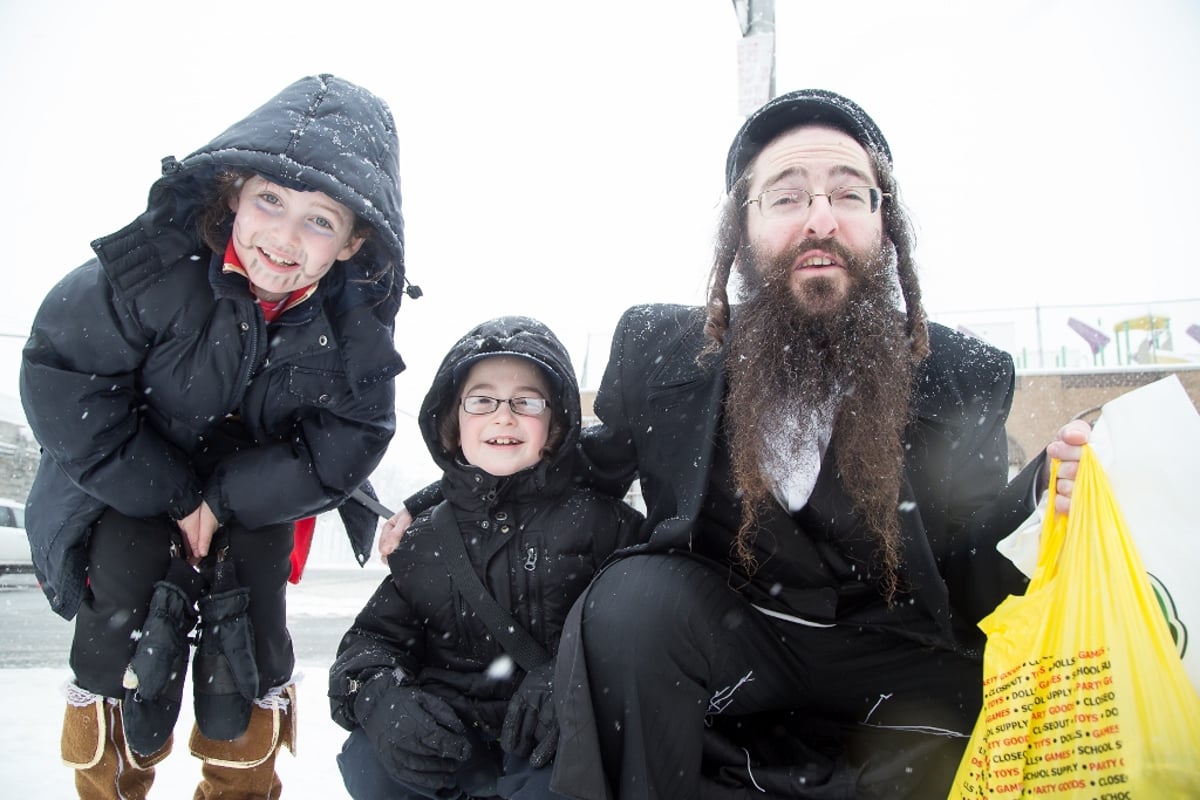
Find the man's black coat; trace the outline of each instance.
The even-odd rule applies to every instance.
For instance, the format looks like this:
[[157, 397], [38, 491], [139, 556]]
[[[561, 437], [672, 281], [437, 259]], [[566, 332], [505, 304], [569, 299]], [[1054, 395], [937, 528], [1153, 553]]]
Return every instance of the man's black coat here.
[[[975, 624], [1009, 594], [1022, 592], [1027, 580], [994, 546], [1034, 512], [1034, 483], [1040, 456], [1009, 483], [1005, 423], [1013, 398], [1014, 372], [1011, 358], [1000, 350], [936, 324], [930, 324], [930, 354], [917, 369], [915, 420], [905, 429], [905, 476], [900, 493], [902, 549], [901, 580], [918, 604], [936, 623], [941, 645], [974, 651], [983, 643]], [[646, 506], [646, 543], [638, 550], [690, 549], [695, 526], [709, 483], [725, 385], [723, 352], [699, 363], [696, 358], [704, 344], [702, 308], [667, 305], [633, 307], [623, 315], [614, 337], [608, 366], [594, 404], [602, 424], [584, 430], [583, 446], [593, 466], [592, 483], [619, 487], [638, 477]], [[836, 527], [858, 524], [832, 453], [827, 454], [806, 510]]]

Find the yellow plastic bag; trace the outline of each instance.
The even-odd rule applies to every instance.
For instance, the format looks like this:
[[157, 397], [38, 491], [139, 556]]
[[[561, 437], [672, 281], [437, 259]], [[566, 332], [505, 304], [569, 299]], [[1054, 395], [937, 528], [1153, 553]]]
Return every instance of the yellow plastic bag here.
[[[979, 624], [988, 637], [984, 655], [983, 706], [948, 797], [999, 800], [1038, 797], [1132, 800], [1200, 797], [1200, 698], [1187, 677], [1166, 622], [1103, 471], [1089, 446], [1085, 446], [1068, 515], [1049, 513], [1043, 527], [1037, 567], [1025, 595], [1009, 597]], [[1058, 463], [1053, 464], [1051, 484], [1057, 480]]]

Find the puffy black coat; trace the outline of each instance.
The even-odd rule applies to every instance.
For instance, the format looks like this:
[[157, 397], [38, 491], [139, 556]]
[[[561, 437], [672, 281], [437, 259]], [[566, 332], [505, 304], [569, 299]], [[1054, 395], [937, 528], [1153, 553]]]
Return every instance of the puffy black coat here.
[[[550, 652], [556, 650], [563, 623], [572, 604], [610, 553], [635, 541], [642, 516], [623, 503], [574, 485], [571, 478], [580, 426], [579, 391], [567, 353], [550, 331], [533, 319], [510, 317], [486, 322], [463, 337], [444, 359], [421, 410], [420, 427], [433, 457], [443, 469], [442, 490], [462, 533], [473, 565], [498, 602]], [[451, 581], [442, 546], [426, 512], [418, 515], [388, 562], [391, 570], [343, 638], [330, 674], [331, 711], [336, 722], [351, 730], [357, 723], [352, 706], [357, 683], [381, 672], [398, 668], [429, 691], [447, 699], [465, 722], [478, 724], [486, 734], [498, 735], [508, 701], [525, 674], [518, 668], [507, 674], [488, 674], [502, 651]], [[551, 407], [567, 412], [567, 433], [551, 459], [508, 477], [497, 478], [462, 461], [461, 454], [442, 449], [436, 432], [440, 414], [458, 412], [455, 367], [483, 354], [517, 353], [535, 359], [558, 376], [562, 388]]]
[[[27, 506], [27, 526], [36, 571], [54, 610], [70, 619], [78, 607], [85, 584], [87, 531], [107, 506], [134, 517], [184, 517], [205, 500], [222, 523], [234, 517], [250, 528], [302, 518], [341, 505], [378, 464], [394, 431], [394, 377], [405, 367], [391, 341], [404, 277], [396, 130], [388, 107], [371, 93], [326, 74], [302, 79], [184, 160], [164, 159], [164, 175], [152, 186], [146, 211], [125, 228], [92, 244], [97, 257], [70, 273], [46, 296], [22, 356], [21, 395], [32, 430], [44, 451]], [[222, 273], [222, 258], [202, 242], [195, 221], [213, 191], [214, 177], [224, 168], [251, 169], [283, 182], [323, 191], [371, 223], [375, 231], [355, 257], [329, 271], [310, 298], [267, 325], [242, 276]], [[367, 528], [356, 530], [361, 559], [367, 556], [375, 520], [365, 516]]]

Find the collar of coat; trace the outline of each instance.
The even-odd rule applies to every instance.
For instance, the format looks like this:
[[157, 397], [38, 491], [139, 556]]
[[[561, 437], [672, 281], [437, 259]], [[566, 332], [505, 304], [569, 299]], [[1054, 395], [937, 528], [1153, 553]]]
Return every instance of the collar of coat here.
[[[254, 294], [257, 303], [261, 308], [267, 322], [271, 322], [284, 312], [302, 303], [315, 293], [317, 286], [317, 281], [312, 284], [295, 290], [280, 301], [266, 301]], [[238, 274], [245, 278], [250, 285], [252, 282], [237, 253], [232, 236], [225, 249], [222, 272]], [[252, 286], [250, 290], [253, 295]]]

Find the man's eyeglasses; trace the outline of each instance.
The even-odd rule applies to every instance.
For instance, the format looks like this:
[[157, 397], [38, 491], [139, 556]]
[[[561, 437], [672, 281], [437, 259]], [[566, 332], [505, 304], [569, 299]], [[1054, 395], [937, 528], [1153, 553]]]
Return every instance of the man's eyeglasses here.
[[796, 217], [806, 215], [816, 197], [826, 197], [834, 213], [843, 218], [869, 215], [879, 211], [883, 197], [890, 198], [891, 194], [870, 186], [850, 186], [836, 188], [826, 193], [817, 193], [799, 188], [777, 188], [764, 191], [754, 198], [747, 200], [743, 205], [757, 204], [763, 217], [769, 219]]
[[515, 397], [506, 400], [482, 395], [471, 395], [463, 398], [462, 405], [465, 412], [472, 415], [485, 415], [493, 413], [499, 409], [501, 403], [507, 403], [514, 414], [525, 416], [539, 416], [544, 413], [548, 406], [548, 401], [539, 397]]

